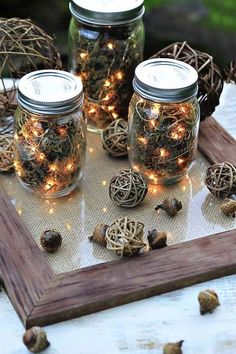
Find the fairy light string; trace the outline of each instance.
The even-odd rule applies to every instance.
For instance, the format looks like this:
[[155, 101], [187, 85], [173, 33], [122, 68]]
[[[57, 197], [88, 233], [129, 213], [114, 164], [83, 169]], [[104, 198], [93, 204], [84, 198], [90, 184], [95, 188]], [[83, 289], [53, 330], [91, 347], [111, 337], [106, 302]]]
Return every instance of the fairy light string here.
[[14, 146], [15, 154], [14, 165], [16, 174], [25, 186], [33, 187], [37, 192], [48, 195], [54, 194], [71, 186], [76, 182], [83, 166], [86, 146], [85, 134], [78, 121], [70, 117], [59, 119], [43, 119], [24, 113], [16, 113], [14, 139]]
[[84, 105], [84, 111], [90, 125], [102, 129], [106, 127], [113, 121], [121, 117], [127, 117], [128, 111], [128, 107], [132, 94], [132, 81], [135, 68], [138, 63], [142, 61], [143, 43], [142, 28], [142, 24], [130, 24], [125, 27], [105, 28], [98, 30], [90, 30], [89, 27], [79, 27], [80, 34], [77, 45], [78, 46], [75, 57], [73, 72], [81, 78], [83, 82], [85, 96]]
[[171, 183], [179, 179], [184, 176], [195, 156], [197, 147], [198, 117], [195, 103], [191, 100], [181, 103], [155, 103], [144, 99], [140, 99], [135, 95], [131, 104], [133, 111], [133, 143], [130, 152], [133, 168], [141, 172], [153, 183]]

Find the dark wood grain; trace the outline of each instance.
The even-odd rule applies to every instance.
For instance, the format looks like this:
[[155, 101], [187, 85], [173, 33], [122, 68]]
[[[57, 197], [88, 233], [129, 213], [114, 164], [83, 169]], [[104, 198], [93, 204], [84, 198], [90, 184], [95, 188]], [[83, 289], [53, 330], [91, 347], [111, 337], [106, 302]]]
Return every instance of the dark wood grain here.
[[35, 324], [43, 325], [60, 320], [68, 319], [133, 301], [185, 287], [197, 283], [235, 273], [236, 269], [236, 230], [234, 230], [178, 244], [161, 250], [157, 250], [135, 257], [131, 259], [102, 264], [57, 276], [53, 281], [53, 285], [47, 289], [28, 319], [30, 325]]
[[[29, 233], [8, 197], [1, 187], [0, 192], [0, 276], [4, 283], [5, 288], [12, 303], [23, 323], [27, 327], [34, 325], [45, 325], [72, 318], [158, 294], [174, 290], [200, 282], [236, 273], [236, 229], [234, 230], [171, 246], [161, 250], [152, 251], [142, 255], [129, 259], [106, 263], [63, 274], [55, 275], [47, 261]], [[199, 149], [211, 163], [221, 162], [226, 160], [236, 164], [236, 141], [211, 117], [201, 124], [199, 143]]]
[[199, 139], [198, 148], [201, 153], [206, 157], [208, 161], [212, 164], [218, 163], [226, 161], [230, 162], [236, 166], [236, 140], [212, 117], [208, 117], [205, 121], [201, 123], [199, 135]]
[[0, 192], [0, 276], [4, 283], [4, 286], [12, 303], [23, 323], [25, 324], [27, 319], [38, 300], [45, 290], [45, 288], [54, 275], [50, 266], [30, 234], [24, 225], [21, 219], [3, 189], [1, 187]]

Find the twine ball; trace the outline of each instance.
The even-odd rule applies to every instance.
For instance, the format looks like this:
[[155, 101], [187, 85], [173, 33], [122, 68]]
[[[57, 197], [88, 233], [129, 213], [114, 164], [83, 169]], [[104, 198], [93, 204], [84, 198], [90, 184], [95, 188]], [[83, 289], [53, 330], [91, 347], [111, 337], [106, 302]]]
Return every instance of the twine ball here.
[[12, 134], [3, 134], [1, 135], [0, 136], [0, 172], [7, 172], [13, 169], [13, 138]]
[[215, 164], [207, 169], [205, 180], [205, 182], [206, 186], [211, 193], [217, 197], [222, 198], [228, 197], [236, 193], [236, 167], [232, 164], [228, 162], [224, 162], [219, 164]]
[[127, 208], [131, 208], [136, 206], [142, 202], [145, 198], [147, 194], [148, 190], [147, 184], [141, 174], [137, 172], [132, 172], [130, 169], [121, 171], [115, 176], [111, 180], [109, 186], [109, 195], [111, 200], [118, 206], [126, 207]]
[[[53, 43], [53, 39], [39, 27], [34, 24], [28, 19], [12, 18], [0, 18], [0, 91], [0, 116], [5, 116], [13, 114], [16, 108], [16, 102], [15, 98], [16, 84], [15, 80], [20, 78], [29, 72], [41, 69], [61, 69], [62, 66], [60, 56]], [[12, 86], [7, 88], [7, 82], [4, 78], [7, 72], [7, 78], [13, 78]]]
[[161, 50], [151, 58], [165, 58], [176, 59], [184, 62], [190, 65], [195, 68], [198, 73], [198, 101], [200, 106], [201, 116], [201, 121], [202, 121], [209, 116], [214, 112], [215, 108], [219, 103], [219, 99], [223, 88], [223, 78], [221, 74], [220, 70], [214, 62], [213, 57], [209, 55], [198, 50], [196, 50], [189, 46], [186, 41], [182, 42], [177, 42], [170, 45]]
[[227, 84], [228, 83], [235, 83], [236, 85], [236, 61], [231, 61], [227, 67], [226, 67], [224, 71]]
[[126, 156], [127, 154], [128, 132], [128, 124], [124, 119], [120, 118], [112, 122], [102, 133], [102, 139], [103, 147], [110, 155], [115, 157]]
[[129, 219], [128, 217], [124, 217], [116, 220], [111, 226], [107, 229], [105, 237], [107, 242], [107, 249], [115, 252], [118, 256], [122, 257], [131, 256], [138, 254], [142, 248], [146, 246], [146, 244], [143, 240], [143, 232], [144, 224], [133, 219]]

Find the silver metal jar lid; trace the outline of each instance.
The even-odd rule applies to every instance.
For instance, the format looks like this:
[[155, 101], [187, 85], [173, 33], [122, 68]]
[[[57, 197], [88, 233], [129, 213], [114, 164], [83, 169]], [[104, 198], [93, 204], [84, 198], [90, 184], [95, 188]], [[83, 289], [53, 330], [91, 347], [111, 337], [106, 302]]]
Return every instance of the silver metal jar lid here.
[[184, 62], [173, 59], [159, 58], [161, 59], [152, 59], [145, 61], [138, 65], [135, 71], [135, 76], [133, 82], [133, 86], [135, 91], [145, 98], [157, 102], [159, 101], [164, 102], [178, 102], [189, 99], [197, 94], [198, 86], [197, 84], [198, 80], [198, 73], [194, 68]]
[[72, 0], [69, 5], [69, 8], [73, 16], [80, 21], [88, 24], [97, 25], [119, 25], [132, 22], [142, 17], [144, 13], [145, 9], [143, 4], [144, 0], [109, 0], [111, 1], [103, 0]]
[[18, 101], [21, 106], [31, 112], [38, 114], [52, 115], [69, 113], [82, 106], [83, 100], [83, 87], [81, 79], [70, 73], [58, 70], [38, 70], [30, 73], [22, 77], [19, 82], [18, 91]]

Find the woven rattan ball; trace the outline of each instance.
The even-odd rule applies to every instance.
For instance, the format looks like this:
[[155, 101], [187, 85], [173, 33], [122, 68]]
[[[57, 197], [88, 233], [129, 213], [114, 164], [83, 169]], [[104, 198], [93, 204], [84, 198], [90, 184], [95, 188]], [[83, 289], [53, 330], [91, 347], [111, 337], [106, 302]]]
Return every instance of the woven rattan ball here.
[[[15, 111], [16, 105], [15, 94], [16, 88], [16, 84], [15, 80], [32, 71], [40, 69], [61, 69], [61, 61], [60, 56], [54, 46], [52, 38], [44, 31], [29, 20], [16, 18], [0, 18], [0, 87], [2, 88], [0, 94], [0, 116], [9, 115]], [[13, 78], [12, 88], [6, 87], [6, 80], [4, 80], [5, 74], [9, 78]]]
[[167, 58], [176, 59], [187, 63], [196, 69], [198, 73], [198, 87], [199, 85], [198, 94], [198, 101], [200, 105], [201, 113], [201, 121], [202, 121], [209, 116], [214, 112], [215, 108], [219, 103], [219, 99], [223, 88], [223, 78], [221, 74], [220, 70], [217, 66], [213, 61], [213, 57], [207, 54], [192, 48], [186, 42], [177, 42], [161, 50], [151, 58]]
[[13, 169], [13, 138], [12, 134], [3, 134], [1, 135], [0, 136], [0, 172], [7, 172]]
[[137, 172], [132, 172], [130, 169], [121, 171], [115, 176], [111, 179], [109, 187], [109, 195], [112, 201], [118, 206], [129, 208], [135, 207], [143, 201], [147, 194], [148, 190], [147, 184], [141, 174]]
[[224, 71], [227, 84], [228, 83], [235, 83], [236, 85], [236, 61], [231, 61], [227, 67], [226, 67]]
[[102, 138], [103, 148], [111, 155], [117, 157], [123, 156], [127, 155], [127, 151], [128, 131], [128, 124], [124, 119], [120, 118], [112, 122], [102, 133]]
[[114, 251], [117, 255], [122, 257], [125, 256], [132, 256], [138, 254], [142, 248], [146, 246], [146, 244], [143, 240], [143, 231], [144, 225], [140, 222], [133, 219], [129, 219], [128, 217], [123, 217], [125, 218], [118, 219], [107, 229], [105, 237], [107, 242], [107, 249]]
[[224, 162], [219, 164], [215, 164], [207, 169], [205, 180], [205, 183], [210, 192], [217, 197], [223, 198], [227, 197], [236, 193], [236, 167], [232, 164], [228, 162]]

